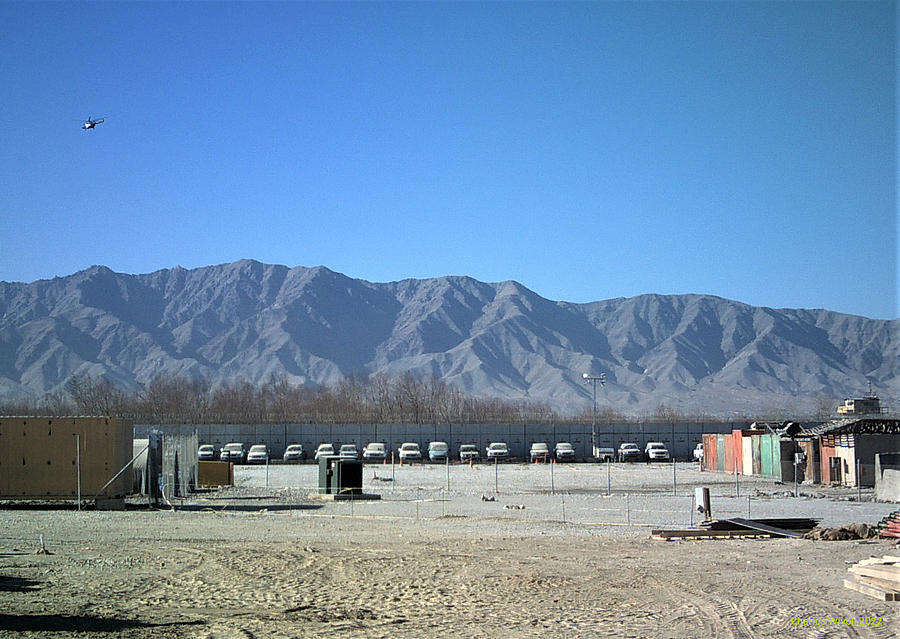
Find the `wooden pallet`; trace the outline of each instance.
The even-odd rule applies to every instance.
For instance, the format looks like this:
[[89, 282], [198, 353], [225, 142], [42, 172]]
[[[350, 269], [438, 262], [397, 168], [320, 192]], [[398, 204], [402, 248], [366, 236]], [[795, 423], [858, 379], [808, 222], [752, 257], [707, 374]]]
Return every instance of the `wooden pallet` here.
[[848, 571], [853, 575], [853, 579], [844, 579], [845, 587], [882, 601], [900, 601], [900, 557], [890, 556], [865, 560], [849, 567]]
[[772, 535], [766, 532], [745, 529], [741, 530], [716, 530], [694, 529], [682, 529], [680, 530], [651, 530], [651, 539], [659, 541], [669, 541], [675, 539], [729, 539], [752, 538], [770, 538]]

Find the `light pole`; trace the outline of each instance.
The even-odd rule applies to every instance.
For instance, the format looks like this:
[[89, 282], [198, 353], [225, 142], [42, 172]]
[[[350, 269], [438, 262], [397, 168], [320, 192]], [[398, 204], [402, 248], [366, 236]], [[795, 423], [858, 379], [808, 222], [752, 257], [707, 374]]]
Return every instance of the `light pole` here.
[[602, 373], [598, 376], [592, 376], [584, 372], [583, 377], [585, 383], [591, 382], [593, 387], [592, 400], [592, 446], [591, 455], [596, 456], [596, 402], [596, 395], [597, 385], [598, 381], [601, 385], [605, 385], [605, 374]]

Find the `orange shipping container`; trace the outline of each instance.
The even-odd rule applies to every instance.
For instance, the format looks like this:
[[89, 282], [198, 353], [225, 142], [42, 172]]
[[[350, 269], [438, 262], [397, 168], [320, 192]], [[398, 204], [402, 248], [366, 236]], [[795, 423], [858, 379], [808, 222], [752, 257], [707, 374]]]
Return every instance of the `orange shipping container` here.
[[734, 460], [733, 437], [731, 434], [724, 435], [725, 445], [725, 450], [724, 471], [729, 474], [733, 473], [734, 467]]
[[743, 458], [743, 439], [741, 430], [732, 430], [732, 449], [733, 469], [740, 473], [742, 472], [743, 464], [742, 460]]

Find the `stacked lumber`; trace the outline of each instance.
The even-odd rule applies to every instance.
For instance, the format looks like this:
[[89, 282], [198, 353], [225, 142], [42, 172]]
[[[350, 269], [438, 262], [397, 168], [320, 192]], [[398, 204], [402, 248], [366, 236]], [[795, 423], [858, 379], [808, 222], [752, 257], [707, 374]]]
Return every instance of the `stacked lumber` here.
[[844, 580], [845, 587], [882, 601], [900, 601], [900, 556], [885, 556], [881, 558], [873, 558], [861, 561], [849, 567], [848, 570], [854, 578]]
[[764, 537], [791, 537], [798, 538], [816, 526], [819, 520], [804, 518], [765, 518], [755, 519], [731, 518], [733, 519], [713, 520], [701, 523], [702, 528], [698, 529], [666, 530], [651, 530], [651, 539], [665, 541], [672, 539], [710, 539]]
[[[772, 533], [778, 536], [800, 536], [816, 527], [819, 520], [810, 518], [758, 518], [754, 519], [733, 518], [721, 520], [713, 520], [699, 524], [710, 530], [733, 530], [737, 531], [751, 529]], [[795, 534], [788, 535], [779, 533], [780, 530]]]
[[888, 538], [900, 538], [900, 509], [888, 515], [881, 520], [878, 525], [881, 537]]

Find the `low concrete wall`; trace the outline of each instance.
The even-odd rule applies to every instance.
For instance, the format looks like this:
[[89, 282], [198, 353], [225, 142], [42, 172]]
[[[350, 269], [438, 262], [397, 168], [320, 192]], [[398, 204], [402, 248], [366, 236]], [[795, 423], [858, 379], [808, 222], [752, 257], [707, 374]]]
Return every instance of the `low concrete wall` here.
[[875, 495], [877, 501], [900, 502], [900, 453], [880, 453], [875, 456]]

